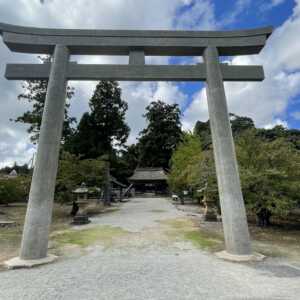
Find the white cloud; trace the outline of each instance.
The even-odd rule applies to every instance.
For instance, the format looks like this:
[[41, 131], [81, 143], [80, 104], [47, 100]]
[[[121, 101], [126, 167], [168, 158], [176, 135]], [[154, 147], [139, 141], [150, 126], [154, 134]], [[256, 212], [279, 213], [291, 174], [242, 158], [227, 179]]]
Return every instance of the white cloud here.
[[[74, 28], [139, 29], [183, 29], [204, 30], [213, 29], [223, 24], [216, 22], [213, 2], [208, 0], [199, 1], [191, 0], [125, 0], [85, 0], [83, 5], [83, 0], [49, 0], [42, 4], [37, 0], [18, 0], [12, 1], [0, 0], [0, 18], [2, 22], [41, 27]], [[300, 41], [298, 37], [300, 25], [300, 5], [295, 7], [293, 15], [281, 27], [276, 30], [263, 53], [256, 57], [238, 57], [233, 59], [233, 64], [263, 64], [266, 72], [266, 80], [262, 83], [225, 83], [230, 111], [243, 115], [248, 115], [254, 119], [259, 126], [273, 124], [276, 119], [284, 120], [284, 113], [289, 100], [299, 92], [300, 82], [299, 70], [300, 66]], [[9, 121], [9, 118], [15, 118], [31, 106], [16, 100], [17, 96], [20, 92], [20, 82], [8, 82], [0, 76], [0, 88], [1, 92], [0, 103], [0, 166], [17, 161], [22, 163], [29, 160], [33, 150], [30, 146], [26, 127]], [[146, 106], [153, 100], [161, 99], [169, 103], [178, 103], [183, 106], [188, 97], [180, 91], [179, 86], [173, 83], [155, 83], [151, 82], [139, 83], [122, 82], [123, 98], [128, 101], [129, 107], [127, 119], [132, 131], [128, 142], [134, 142], [139, 131], [143, 129], [145, 122], [142, 115]], [[207, 120], [207, 106], [204, 88], [193, 96], [193, 101], [184, 114], [183, 121], [184, 128], [192, 128], [196, 120]], [[76, 95], [71, 107], [71, 114], [78, 118], [88, 109], [88, 101], [97, 82], [70, 82], [76, 89]], [[10, 53], [4, 45], [0, 42], [0, 54], [1, 58], [0, 73], [4, 73], [5, 62], [19, 62], [24, 63], [36, 60], [34, 56]], [[72, 59], [82, 63], [127, 63], [128, 58], [122, 57], [72, 57]], [[225, 23], [232, 22], [249, 6], [249, 0], [239, 0], [233, 11], [225, 16]], [[168, 62], [168, 57], [147, 57], [146, 63], [157, 63], [164, 64]]]
[[188, 1], [190, 5], [188, 9], [184, 11], [179, 15], [177, 17], [175, 21], [175, 27], [178, 29], [209, 30], [214, 29], [216, 26], [214, 11], [214, 7], [211, 1], [207, 0], [203, 0], [201, 1]]
[[[269, 124], [276, 124], [276, 120], [286, 118], [286, 109], [290, 101], [300, 93], [300, 42], [299, 38], [300, 22], [300, 13], [299, 4], [295, 8], [292, 16], [280, 27], [275, 30], [261, 54], [254, 56], [246, 56], [234, 57], [231, 64], [238, 65], [264, 65], [266, 79], [262, 82], [255, 83], [247, 82], [236, 83], [230, 82], [225, 83], [229, 111], [236, 114], [249, 116], [254, 119], [257, 126], [264, 127]], [[190, 128], [195, 122], [198, 119], [206, 120], [208, 118], [206, 101], [203, 98], [202, 92], [195, 96], [195, 103], [192, 103], [185, 113], [184, 123]]]
[[288, 123], [286, 121], [279, 119], [275, 119], [273, 123], [267, 124], [263, 127], [266, 129], [272, 129], [274, 127], [279, 125], [285, 127], [283, 128], [288, 128]]
[[218, 27], [221, 27], [234, 23], [239, 16], [247, 10], [251, 3], [251, 0], [236, 0], [233, 5], [233, 9], [227, 14], [225, 14], [222, 18], [220, 22], [218, 22]]
[[292, 112], [291, 115], [295, 120], [300, 120], [300, 111], [294, 111], [296, 112]]
[[[39, 0], [18, 0], [12, 1], [0, 0], [0, 18], [2, 22], [28, 26], [60, 28], [105, 29], [171, 29], [174, 25], [174, 21], [180, 7], [184, 5], [193, 5], [193, 14], [189, 21], [186, 14], [179, 18], [180, 22], [179, 27], [189, 28], [196, 25], [200, 28], [208, 28], [213, 20], [213, 14], [209, 1], [201, 1], [195, 5], [190, 0], [144, 0], [140, 1], [132, 0], [84, 0], [66, 0], [62, 1], [54, 0], [45, 1], [42, 5]], [[7, 131], [0, 133], [0, 139], [3, 143], [0, 149], [0, 165], [16, 160], [22, 162], [30, 158], [31, 153], [24, 148], [15, 146], [20, 142], [30, 141], [25, 126], [9, 122], [9, 118], [17, 117], [30, 107], [27, 103], [19, 103], [16, 99], [20, 91], [20, 82], [8, 82], [0, 76], [1, 101], [0, 106], [0, 128], [5, 128], [16, 133], [14, 137], [9, 136]], [[142, 115], [146, 106], [153, 100], [160, 98], [170, 103], [176, 102], [181, 103], [185, 101], [185, 97], [174, 83], [128, 83], [124, 82], [120, 84], [123, 89], [123, 98], [128, 101], [129, 105], [127, 120], [132, 130], [129, 142], [134, 142], [137, 134], [145, 124]], [[78, 118], [89, 109], [88, 101], [97, 82], [71, 82], [70, 84], [76, 88], [76, 93], [70, 109], [71, 114]], [[33, 56], [10, 53], [6, 47], [1, 42], [0, 47], [1, 64], [0, 73], [4, 74], [5, 62], [19, 62], [24, 63], [36, 60]], [[72, 57], [72, 59], [82, 63], [128, 63], [128, 57], [104, 57], [90, 56], [88, 57]], [[168, 62], [168, 57], [147, 57], [145, 62], [153, 64], [164, 64]], [[13, 149], [18, 149], [18, 154], [9, 155]], [[199, 17], [195, 24], [193, 19], [194, 15]], [[209, 14], [205, 14], [206, 8], [210, 8]]]
[[199, 92], [194, 95], [193, 98], [192, 102], [188, 108], [184, 113], [183, 120], [182, 119], [183, 128], [186, 130], [192, 130], [197, 120], [206, 121], [208, 118], [208, 111], [207, 100], [206, 89], [202, 88]]
[[180, 106], [182, 106], [186, 100], [186, 97], [179, 89], [175, 84], [167, 82], [157, 82], [159, 83], [152, 82], [136, 83], [123, 82], [121, 85], [123, 93], [123, 98], [127, 100], [129, 105], [129, 109], [127, 115], [127, 121], [131, 129], [131, 134], [128, 143], [135, 143], [137, 137], [139, 133], [146, 125], [145, 120], [142, 115], [145, 113], [145, 107], [153, 101], [162, 100], [167, 103], [176, 103]]
[[263, 3], [260, 9], [261, 11], [265, 11], [273, 9], [273, 8], [278, 6], [284, 3], [287, 0], [270, 0], [272, 1], [267, 1], [267, 3]]
[[[13, 165], [17, 160], [19, 164], [29, 163], [29, 159], [33, 156], [36, 148], [28, 144], [27, 138], [22, 131], [14, 130], [8, 127], [1, 127], [0, 134], [1, 138], [0, 145], [0, 151], [1, 155], [0, 168], [9, 165]], [[13, 143], [13, 148], [12, 146]]]

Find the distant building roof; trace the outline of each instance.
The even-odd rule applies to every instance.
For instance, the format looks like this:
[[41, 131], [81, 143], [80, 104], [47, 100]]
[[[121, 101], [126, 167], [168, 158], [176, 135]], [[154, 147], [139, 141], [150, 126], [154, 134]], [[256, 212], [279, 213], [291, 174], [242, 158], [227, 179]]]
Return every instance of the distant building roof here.
[[162, 168], [137, 168], [134, 173], [129, 179], [131, 181], [165, 181], [167, 180], [167, 176], [165, 172]]

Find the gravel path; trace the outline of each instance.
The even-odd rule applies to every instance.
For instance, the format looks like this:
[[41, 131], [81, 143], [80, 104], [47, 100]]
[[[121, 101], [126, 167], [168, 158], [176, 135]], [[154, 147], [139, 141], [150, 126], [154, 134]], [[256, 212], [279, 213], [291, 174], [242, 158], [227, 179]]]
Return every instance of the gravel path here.
[[[59, 259], [56, 263], [28, 270], [16, 270], [0, 272], [0, 299], [6, 300], [15, 299], [41, 300], [46, 299], [79, 299], [86, 300], [93, 299], [108, 300], [112, 299], [129, 300], [153, 300], [168, 299], [172, 300], [199, 299], [300, 299], [300, 269], [280, 260], [268, 259], [264, 262], [253, 264], [238, 264], [227, 262], [217, 259], [214, 255], [195, 248], [189, 243], [179, 243], [170, 245], [158, 242], [161, 234], [157, 233], [157, 244], [153, 240], [153, 233], [144, 247], [136, 247], [131, 243], [130, 247], [120, 245], [113, 247], [108, 250], [101, 246], [90, 247], [86, 254], [76, 257]], [[106, 225], [119, 227], [143, 237], [144, 242], [148, 239], [148, 232], [154, 232], [159, 229], [157, 220], [161, 221], [176, 218], [187, 218], [183, 212], [179, 211], [164, 198], [137, 198], [122, 205], [120, 211], [94, 218], [91, 226]]]

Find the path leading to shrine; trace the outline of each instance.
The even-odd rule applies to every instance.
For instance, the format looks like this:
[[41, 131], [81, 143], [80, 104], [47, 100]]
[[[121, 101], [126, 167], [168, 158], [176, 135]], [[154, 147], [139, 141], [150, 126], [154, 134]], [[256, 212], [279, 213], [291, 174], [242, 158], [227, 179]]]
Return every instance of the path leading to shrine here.
[[121, 205], [119, 210], [93, 218], [91, 224], [61, 236], [71, 242], [74, 235], [79, 238], [78, 247], [64, 245], [65, 256], [60, 257], [55, 263], [28, 270], [24, 269], [0, 272], [0, 300], [17, 299], [65, 299], [98, 299], [105, 300], [118, 299], [127, 300], [168, 299], [172, 300], [199, 299], [298, 299], [300, 292], [300, 267], [293, 266], [279, 259], [269, 258], [262, 263], [240, 264], [223, 261], [215, 257], [209, 250], [219, 246], [217, 239], [197, 235], [197, 218], [188, 213], [176, 209], [167, 198], [136, 198]]

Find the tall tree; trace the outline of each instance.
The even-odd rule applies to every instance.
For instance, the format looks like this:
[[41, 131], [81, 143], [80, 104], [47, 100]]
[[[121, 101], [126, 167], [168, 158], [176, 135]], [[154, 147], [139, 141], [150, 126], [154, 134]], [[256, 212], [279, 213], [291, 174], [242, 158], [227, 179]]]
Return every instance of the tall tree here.
[[197, 121], [194, 127], [194, 134], [200, 138], [202, 149], [205, 150], [209, 149], [211, 147], [212, 141], [210, 130], [210, 126], [209, 121], [205, 122]]
[[[24, 91], [18, 96], [18, 100], [27, 101], [32, 104], [32, 109], [27, 111], [22, 115], [16, 118], [14, 121], [30, 125], [27, 131], [30, 135], [30, 139], [32, 143], [37, 143], [39, 135], [44, 107], [46, 97], [48, 82], [47, 80], [34, 80], [30, 81], [25, 81], [22, 86]], [[73, 130], [72, 125], [76, 120], [76, 119], [68, 115], [68, 110], [70, 105], [70, 101], [74, 93], [74, 88], [69, 86], [67, 88], [65, 111], [65, 117], [63, 126], [62, 141], [63, 142], [70, 136]], [[51, 59], [48, 55], [47, 57], [39, 57], [43, 63], [50, 63]]]
[[[190, 190], [193, 194], [193, 196], [199, 199], [199, 197], [204, 196], [206, 203], [211, 203], [210, 205], [214, 207], [219, 207], [218, 200], [218, 194], [216, 176], [213, 159], [213, 155], [212, 150], [203, 150], [197, 134], [184, 133], [182, 142], [180, 142], [173, 154], [171, 160], [171, 169], [169, 173], [168, 179], [171, 189], [180, 195], [185, 190]], [[202, 190], [201, 194], [196, 191]]]
[[140, 134], [139, 142], [138, 142], [140, 154], [140, 166], [151, 167], [159, 167], [168, 168], [170, 158], [178, 143], [180, 142], [182, 133], [180, 118], [180, 110], [177, 104], [170, 105], [158, 100], [157, 102], [151, 102], [149, 106], [146, 107], [146, 114], [143, 116], [147, 118], [148, 125]]
[[129, 128], [125, 121], [126, 112], [128, 108], [127, 103], [121, 99], [121, 89], [116, 81], [100, 81], [97, 85], [93, 95], [89, 102], [91, 112], [84, 114], [75, 133], [67, 142], [65, 146], [66, 150], [87, 159], [102, 157], [106, 156], [106, 173], [106, 179], [104, 185], [104, 198], [106, 204], [110, 205], [110, 173], [111, 169], [114, 170], [115, 162], [117, 162], [116, 155], [116, 148], [119, 148], [123, 146], [127, 140], [129, 133]]
[[[248, 117], [243, 117], [230, 113], [230, 121], [233, 134], [234, 137], [236, 137], [243, 133], [246, 130], [255, 128], [254, 123], [252, 119]], [[206, 122], [197, 121], [194, 128], [194, 134], [198, 136], [199, 136], [202, 145], [202, 149], [207, 150], [211, 148], [212, 142], [209, 120]]]
[[127, 140], [129, 133], [129, 128], [125, 121], [125, 117], [128, 106], [126, 102], [121, 99], [121, 89], [116, 81], [100, 81], [97, 85], [93, 95], [89, 102], [91, 113], [87, 112], [83, 115], [75, 132], [66, 144], [66, 150], [84, 158], [96, 158], [103, 155], [115, 155], [115, 149], [124, 145]]
[[[172, 190], [179, 193], [186, 189], [189, 189], [193, 184], [191, 183], [195, 181], [195, 174], [198, 181], [199, 179], [198, 173], [194, 170], [199, 168], [199, 164], [203, 158], [203, 154], [200, 141], [198, 137], [189, 133], [185, 133], [183, 136], [183, 140], [179, 144], [176, 149], [173, 153], [170, 164], [171, 168], [168, 178], [169, 184]], [[197, 166], [195, 169], [195, 165]]]
[[241, 134], [246, 130], [255, 128], [254, 122], [251, 118], [242, 116], [240, 116], [230, 113], [230, 120], [232, 131], [234, 136], [237, 136]]
[[114, 172], [113, 170], [114, 175], [119, 181], [123, 182], [127, 182], [127, 180], [132, 174], [133, 176], [134, 171], [138, 165], [139, 159], [139, 154], [138, 147], [135, 143], [131, 145], [127, 146], [119, 152], [112, 163], [114, 167]]

